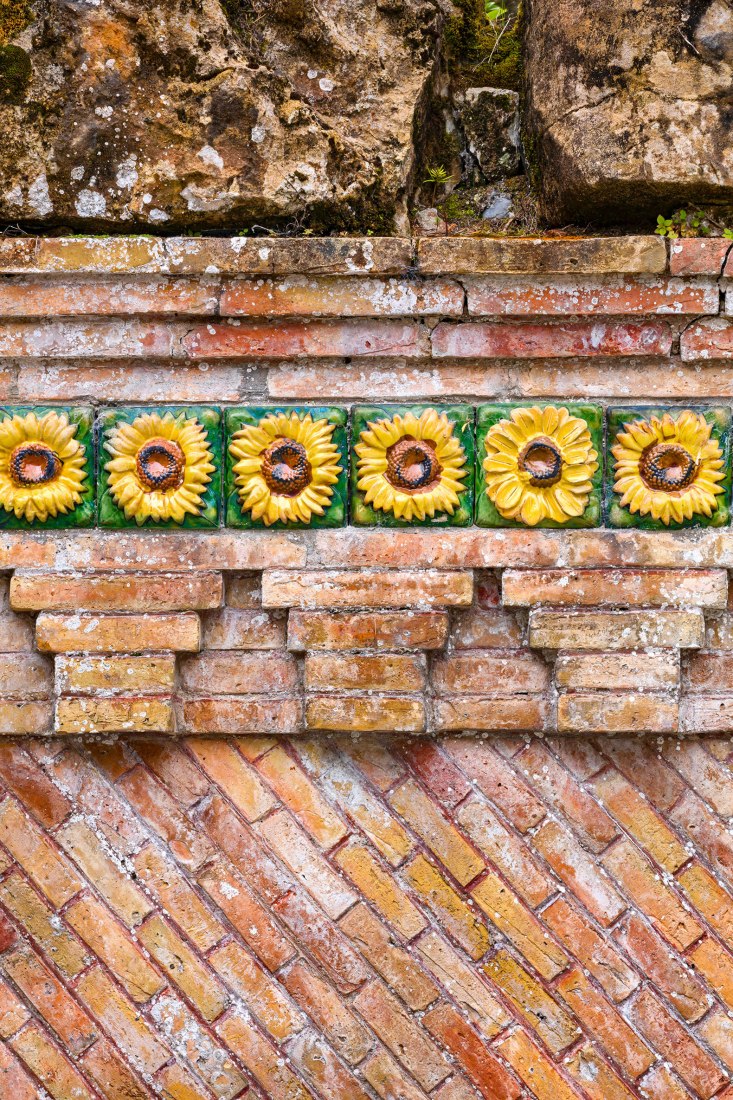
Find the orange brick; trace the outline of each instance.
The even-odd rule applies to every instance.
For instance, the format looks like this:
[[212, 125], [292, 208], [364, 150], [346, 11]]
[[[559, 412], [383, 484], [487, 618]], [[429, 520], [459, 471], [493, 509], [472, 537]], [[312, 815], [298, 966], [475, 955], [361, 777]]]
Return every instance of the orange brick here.
[[463, 315], [464, 290], [458, 283], [446, 279], [418, 281], [413, 284], [401, 279], [315, 277], [311, 275], [289, 275], [281, 279], [233, 280], [224, 284], [220, 306], [221, 316], [264, 316], [273, 317], [306, 316], [330, 317], [450, 315]]
[[115, 611], [146, 612], [153, 608], [160, 612], [201, 610], [218, 607], [223, 602], [223, 582], [220, 574], [210, 573], [153, 574], [127, 573], [92, 575], [75, 575], [59, 573], [29, 573], [15, 572], [11, 579], [10, 592], [11, 607], [17, 611]]
[[437, 869], [423, 854], [419, 854], [405, 869], [404, 875], [407, 881], [428, 906], [439, 921], [442, 928], [475, 960], [482, 958], [491, 943], [489, 932], [481, 918], [446, 880]]
[[326, 695], [310, 695], [306, 701], [306, 725], [309, 730], [319, 731], [386, 732], [422, 732], [425, 727], [425, 712], [423, 703], [415, 700], [391, 696], [362, 696], [334, 697]]
[[96, 956], [103, 958], [109, 968], [136, 1003], [144, 1004], [165, 985], [165, 981], [146, 959], [142, 952], [103, 906], [93, 898], [82, 898], [65, 911], [65, 916], [70, 925], [88, 945]]
[[477, 876], [484, 868], [483, 861], [464, 839], [455, 827], [444, 817], [439, 808], [414, 781], [408, 780], [393, 792], [389, 798], [390, 804], [422, 839], [428, 847], [459, 883], [464, 886]]
[[[0, 697], [7, 700], [20, 699], [46, 699], [52, 694], [53, 686], [52, 669], [48, 659], [36, 654], [0, 653]], [[2, 641], [3, 647], [5, 643], [3, 637]]]
[[593, 781], [593, 787], [600, 801], [661, 867], [670, 872], [676, 871], [690, 856], [672, 832], [633, 786], [616, 772], [605, 772]]
[[212, 846], [201, 833], [185, 817], [162, 785], [157, 783], [144, 767], [136, 766], [119, 780], [120, 789], [147, 824], [167, 843], [178, 862], [195, 869], [212, 854]]
[[524, 1031], [518, 1029], [498, 1042], [496, 1048], [523, 1081], [537, 1100], [579, 1100], [580, 1095], [564, 1078], [538, 1046], [534, 1044]]
[[371, 656], [318, 654], [306, 656], [304, 667], [304, 681], [306, 690], [323, 692], [334, 691], [385, 691], [414, 692], [422, 690], [425, 683], [425, 669], [420, 657], [396, 654]]
[[283, 648], [286, 643], [286, 620], [277, 613], [271, 613], [260, 610], [240, 610], [229, 607], [205, 613], [202, 619], [203, 625], [203, 648], [207, 650], [270, 650]]
[[116, 987], [103, 973], [99, 967], [94, 967], [81, 976], [77, 985], [77, 992], [93, 1016], [98, 1019], [108, 1033], [112, 1034], [125, 1052], [126, 1057], [138, 1071], [149, 1074], [153, 1073], [169, 1060], [170, 1053], [162, 1044], [136, 1008], [120, 994]]
[[733, 949], [733, 896], [724, 889], [700, 863], [694, 862], [679, 873], [677, 881], [691, 903], [723, 938]]
[[[733, 1023], [729, 1014], [721, 1010], [710, 1012], [699, 1028], [699, 1035], [713, 1050], [729, 1069], [733, 1071]], [[724, 1100], [730, 1100], [730, 1087], [725, 1093], [721, 1094]]]
[[0, 736], [13, 736], [44, 735], [52, 731], [52, 706], [44, 702], [23, 702], [0, 699]]
[[616, 931], [616, 938], [627, 954], [685, 1020], [693, 1022], [701, 1017], [707, 1010], [706, 990], [702, 982], [690, 972], [689, 964], [684, 963], [654, 931], [642, 919], [640, 914], [629, 914], [626, 920]]
[[292, 610], [288, 619], [288, 648], [292, 650], [409, 649], [431, 650], [443, 648], [447, 640], [449, 623], [447, 613], [438, 611], [355, 612], [351, 613]]
[[728, 1008], [733, 1010], [733, 955], [710, 937], [705, 937], [690, 953], [689, 958], [699, 972], [704, 975], [708, 982]]
[[191, 734], [222, 734], [231, 736], [246, 733], [261, 734], [266, 732], [283, 733], [299, 733], [302, 728], [302, 708], [299, 700], [294, 698], [266, 699], [256, 696], [218, 696], [213, 698], [188, 699], [184, 702], [182, 720], [184, 729]]
[[99, 1039], [90, 1050], [86, 1052], [80, 1061], [82, 1069], [93, 1081], [103, 1096], [112, 1100], [146, 1100], [145, 1088], [134, 1076], [117, 1054], [111, 1044], [103, 1039]]
[[8, 1096], [12, 1096], [16, 1100], [38, 1100], [38, 1091], [37, 1086], [23, 1069], [20, 1062], [13, 1056], [8, 1045], [0, 1045], [0, 1082]]
[[217, 1028], [220, 1036], [227, 1045], [241, 1060], [264, 1091], [264, 1095], [273, 1100], [314, 1100], [313, 1095], [287, 1065], [286, 1061], [275, 1047], [259, 1033], [250, 1021], [240, 1014], [229, 1014]]
[[539, 865], [527, 844], [518, 839], [514, 832], [507, 828], [485, 799], [472, 798], [459, 807], [456, 817], [457, 822], [481, 852], [485, 854], [509, 881], [514, 889], [534, 908], [555, 891], [555, 884]]
[[472, 890], [472, 896], [493, 923], [535, 969], [547, 980], [554, 978], [569, 964], [568, 956], [549, 936], [544, 927], [497, 875], [491, 872]]
[[354, 1001], [355, 1007], [388, 1048], [424, 1089], [432, 1089], [449, 1075], [449, 1067], [441, 1056], [439, 1050], [418, 1024], [403, 1011], [398, 1002], [380, 983], [373, 982], [360, 991]]
[[437, 980], [455, 1000], [477, 1029], [488, 1038], [492, 1038], [508, 1024], [511, 1018], [502, 1004], [492, 995], [476, 969], [467, 965], [452, 948], [434, 932], [429, 932], [419, 940], [418, 947], [426, 965]]
[[[291, 992], [281, 975], [278, 981], [273, 980], [256, 962], [241, 945], [231, 942], [216, 950], [209, 958], [211, 965], [234, 993], [241, 998], [258, 1019], [277, 1041], [284, 1040], [302, 1028], [305, 1022], [302, 1015], [283, 994], [278, 983], [282, 981]], [[340, 1002], [334, 993], [333, 1000], [340, 1006]]]
[[380, 864], [365, 845], [352, 843], [339, 849], [333, 859], [354, 884], [361, 895], [367, 898], [390, 924], [406, 939], [412, 939], [427, 926], [426, 920], [400, 886]]
[[531, 975], [506, 950], [500, 950], [482, 969], [487, 976], [504, 994], [513, 1005], [518, 1014], [527, 1021], [554, 1055], [558, 1055], [580, 1037], [580, 1031], [575, 1022]]
[[84, 821], [78, 819], [66, 823], [56, 834], [57, 841], [83, 872], [121, 920], [129, 927], [136, 926], [154, 907], [128, 875], [124, 874], [102, 847], [98, 838]]
[[689, 1100], [690, 1094], [668, 1067], [662, 1063], [650, 1071], [639, 1083], [639, 1091], [644, 1100]]
[[3, 968], [5, 973], [33, 1006], [42, 1018], [52, 1029], [60, 1042], [72, 1055], [77, 1056], [95, 1041], [98, 1033], [93, 1023], [54, 975], [28, 947], [11, 952], [3, 957]]
[[567, 886], [604, 927], [611, 925], [628, 906], [608, 879], [597, 867], [578, 843], [569, 829], [555, 821], [545, 823], [533, 838], [533, 844]]
[[200, 885], [224, 913], [268, 969], [276, 970], [291, 958], [295, 952], [292, 946], [268, 913], [255, 898], [242, 877], [222, 864], [213, 864], [199, 878]]
[[560, 978], [556, 988], [577, 1018], [583, 1022], [584, 1027], [630, 1078], [636, 1079], [649, 1069], [657, 1057], [634, 1032], [606, 998], [598, 992], [580, 970], [575, 969]]
[[436, 700], [434, 710], [434, 724], [437, 731], [534, 731], [544, 729], [547, 723], [548, 708], [544, 698], [519, 695], [514, 698], [483, 698], [479, 696], [458, 696]]
[[355, 572], [332, 570], [314, 570], [304, 574], [293, 571], [263, 573], [263, 603], [264, 607], [327, 608], [411, 608], [422, 609], [436, 607], [469, 606], [473, 598], [473, 577], [471, 572], [445, 572], [430, 569], [421, 571]]
[[586, 1044], [565, 1061], [565, 1067], [579, 1087], [583, 1089], [589, 1100], [634, 1100], [633, 1094], [629, 1090], [590, 1044]]
[[679, 709], [676, 700], [663, 695], [641, 694], [578, 693], [560, 695], [558, 701], [558, 731], [571, 733], [628, 733], [633, 732], [672, 733], [677, 731], [679, 724]]
[[664, 650], [658, 652], [585, 654], [559, 655], [555, 663], [555, 680], [559, 688], [583, 692], [610, 691], [663, 691], [677, 688], [680, 680], [680, 660], [678, 651]]
[[174, 728], [174, 717], [172, 703], [168, 700], [153, 697], [133, 698], [113, 697], [109, 698], [65, 697], [59, 697], [56, 706], [56, 729], [58, 733], [79, 735], [103, 733], [172, 733]]
[[359, 903], [340, 920], [339, 926], [386, 982], [412, 1010], [422, 1010], [434, 1001], [439, 994], [439, 989], [413, 958], [399, 946], [386, 928], [363, 903]]
[[558, 569], [541, 571], [521, 570], [506, 570], [502, 576], [502, 601], [505, 606], [534, 607], [538, 605], [608, 607], [641, 606], [662, 607], [677, 606], [697, 608], [703, 607], [723, 609], [727, 606], [727, 573], [723, 570], [618, 570], [598, 569], [580, 570]]
[[518, 757], [518, 765], [532, 785], [532, 789], [552, 805], [555, 810], [569, 821], [588, 847], [595, 852], [603, 851], [619, 833], [619, 827], [610, 816], [587, 791], [582, 788], [569, 772], [545, 746], [535, 740]]
[[564, 898], [559, 898], [542, 911], [542, 918], [563, 944], [593, 976], [615, 1003], [625, 1000], [640, 983], [640, 979], [628, 963], [609, 941], [596, 930], [586, 916]]
[[346, 885], [341, 876], [333, 871], [323, 856], [312, 844], [304, 833], [285, 810], [279, 810], [260, 823], [257, 830], [291, 872], [332, 919], [336, 919], [356, 902], [356, 894]]
[[702, 934], [702, 927], [684, 907], [675, 892], [663, 883], [652, 866], [631, 842], [625, 840], [615, 845], [600, 861], [619, 883], [632, 900], [676, 947], [684, 950]]
[[728, 1079], [702, 1047], [697, 1044], [688, 1033], [663, 1007], [649, 990], [645, 990], [636, 997], [630, 1011], [632, 1020], [638, 1028], [672, 1066], [694, 1093], [706, 1100], [720, 1089]]
[[365, 1061], [360, 1068], [364, 1077], [382, 1100], [423, 1100], [425, 1094], [412, 1083], [383, 1047], [378, 1052]]
[[520, 1096], [521, 1089], [517, 1081], [511, 1077], [502, 1064], [486, 1047], [479, 1036], [451, 1005], [441, 1004], [427, 1013], [423, 1018], [423, 1024], [433, 1036], [441, 1041], [475, 1085], [486, 1100], [512, 1100]]
[[319, 963], [341, 994], [352, 993], [364, 983], [370, 973], [341, 931], [331, 923], [305, 894], [293, 891], [280, 898], [271, 908], [287, 926], [294, 937]]
[[451, 641], [456, 650], [485, 649], [517, 647], [523, 645], [524, 637], [522, 628], [517, 620], [517, 616], [506, 611], [497, 609], [485, 610], [475, 607], [468, 610], [455, 612], [452, 621]]
[[72, 977], [81, 972], [89, 963], [89, 957], [82, 946], [53, 911], [18, 871], [7, 876], [0, 884], [0, 899], [13, 917], [37, 943], [41, 950], [65, 976]]
[[436, 690], [446, 694], [473, 694], [483, 696], [521, 694], [529, 692], [543, 692], [549, 684], [549, 667], [535, 654], [520, 651], [503, 654], [491, 652], [485, 653], [478, 650], [467, 653], [460, 653], [437, 659], [432, 666], [432, 680]]
[[330, 985], [322, 980], [304, 961], [298, 960], [278, 977], [293, 998], [327, 1037], [335, 1049], [352, 1066], [362, 1061], [372, 1047], [371, 1035], [350, 1010], [347, 1004], [343, 1003]]
[[171, 656], [124, 656], [98, 657], [58, 656], [56, 660], [56, 689], [59, 694], [87, 695], [128, 693], [132, 690], [136, 695], [157, 694], [172, 694], [175, 684], [175, 658]]
[[231, 746], [222, 741], [190, 739], [187, 743], [189, 750], [210, 778], [223, 790], [246, 820], [251, 822], [259, 819], [275, 806], [275, 800], [261, 781], [255, 769]]
[[199, 959], [195, 953], [161, 916], [154, 915], [137, 931], [138, 938], [171, 981], [180, 988], [208, 1022], [217, 1018], [224, 1010], [228, 1002], [227, 995], [221, 984]]
[[33, 757], [17, 742], [0, 742], [0, 769], [4, 785], [15, 794], [27, 810], [46, 828], [58, 825], [71, 812], [72, 803], [41, 770]]
[[288, 1045], [288, 1054], [292, 1061], [300, 1070], [313, 1087], [317, 1095], [333, 1090], [332, 1095], [338, 1096], [340, 1100], [369, 1100], [369, 1096], [350, 1071], [345, 1067], [322, 1037], [309, 1028], [297, 1035]]
[[180, 665], [182, 684], [186, 691], [214, 695], [234, 695], [283, 694], [297, 690], [298, 684], [297, 669], [294, 659], [287, 654], [276, 654], [270, 653], [213, 651], [182, 659]]
[[293, 888], [293, 880], [286, 870], [270, 853], [268, 849], [221, 795], [217, 794], [209, 797], [200, 812], [199, 823], [214, 845], [224, 853], [263, 901], [272, 903]]
[[545, 808], [529, 786], [514, 770], [510, 765], [483, 743], [463, 738], [446, 739], [443, 744], [465, 773], [471, 777], [488, 799], [496, 805], [522, 834], [540, 822], [546, 814]]
[[35, 1024], [31, 1024], [13, 1038], [10, 1044], [15, 1052], [41, 1083], [58, 1100], [94, 1100], [93, 1095], [86, 1085], [78, 1072], [49, 1039]]
[[[214, 1039], [210, 1031], [204, 1028], [184, 1003], [169, 990], [165, 990], [156, 1000], [151, 1008], [151, 1015], [159, 1031], [163, 1032], [178, 1057], [195, 1066], [198, 1078], [203, 1080], [215, 1094], [225, 1100], [233, 1100], [248, 1082], [237, 1066], [230, 1051]], [[179, 1077], [186, 1081], [188, 1089], [203, 1087], [182, 1071]]]
[[177, 614], [107, 615], [84, 614], [66, 615], [47, 613], [40, 614], [36, 622], [36, 641], [40, 651], [63, 653], [136, 653], [152, 651], [196, 652], [200, 646], [200, 624], [197, 614], [181, 612]]
[[[9, 1039], [30, 1018], [30, 1014], [24, 1005], [5, 982], [0, 982], [0, 1039]], [[0, 1074], [3, 1069], [0, 1065]]]
[[[666, 759], [683, 775], [699, 796], [707, 801], [720, 816], [725, 817], [733, 816], [733, 790], [730, 780], [730, 771], [726, 764], [715, 760], [713, 755], [714, 747], [712, 740], [706, 744], [695, 741], [683, 741], [678, 739], [673, 746], [666, 747], [663, 751]], [[726, 744], [721, 761], [726, 760], [731, 749]]]
[[725, 878], [729, 879], [733, 870], [733, 838], [718, 817], [711, 813], [700, 798], [688, 788], [670, 812], [670, 816], [676, 825], [686, 834], [691, 842]]
[[298, 819], [314, 840], [325, 848], [330, 848], [344, 838], [347, 828], [292, 756], [281, 745], [275, 745], [257, 760], [257, 769], [274, 789], [278, 797]]
[[12, 799], [8, 798], [0, 804], [0, 839], [18, 863], [53, 905], [59, 907], [76, 894], [82, 887], [82, 882], [74, 873], [67, 859], [59, 853], [38, 827], [27, 818]]
[[[186, 753], [180, 751], [178, 744], [172, 741], [146, 740], [136, 742], [136, 753], [154, 775], [174, 797], [180, 807], [189, 808], [193, 806], [208, 794], [210, 788], [207, 778]], [[128, 763], [133, 764], [133, 757]]]
[[701, 611], [621, 611], [617, 612], [573, 611], [556, 611], [540, 609], [530, 612], [529, 640], [532, 647], [553, 650], [610, 650], [657, 647], [662, 648], [700, 648], [704, 638], [704, 622]]

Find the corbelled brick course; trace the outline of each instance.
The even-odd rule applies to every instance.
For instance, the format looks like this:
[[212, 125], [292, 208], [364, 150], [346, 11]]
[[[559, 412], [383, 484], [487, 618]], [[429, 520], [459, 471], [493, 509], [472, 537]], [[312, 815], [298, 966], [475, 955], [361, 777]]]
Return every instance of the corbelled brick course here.
[[[733, 1095], [733, 741], [733, 530], [463, 528], [429, 525], [412, 528], [272, 529], [0, 530], [0, 1095], [25, 1100], [631, 1100], [729, 1100]], [[730, 241], [627, 238], [558, 240], [6, 239], [0, 241], [0, 404], [134, 406], [310, 404], [504, 402], [731, 407]]]

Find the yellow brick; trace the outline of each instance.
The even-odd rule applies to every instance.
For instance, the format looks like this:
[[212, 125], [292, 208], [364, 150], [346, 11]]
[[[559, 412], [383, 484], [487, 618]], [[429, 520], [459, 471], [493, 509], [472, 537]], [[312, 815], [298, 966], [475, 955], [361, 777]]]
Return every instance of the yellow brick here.
[[555, 650], [624, 650], [638, 647], [679, 648], [700, 648], [704, 641], [704, 620], [701, 611], [621, 611], [617, 612], [571, 611], [554, 611], [539, 609], [530, 612], [529, 639], [531, 647]]
[[97, 836], [82, 819], [69, 821], [56, 832], [56, 840], [80, 868], [113, 910], [129, 928], [137, 924], [153, 909], [152, 904], [130, 877], [121, 871], [112, 858], [106, 854]]
[[425, 710], [422, 702], [405, 698], [383, 696], [379, 697], [344, 697], [323, 695], [308, 697], [306, 703], [306, 725], [309, 730], [361, 732], [422, 732], [425, 728]]
[[330, 848], [341, 840], [347, 834], [347, 828], [292, 756], [280, 745], [276, 745], [257, 760], [257, 769], [274, 789], [278, 797], [300, 821], [315, 841], [325, 848]]
[[175, 685], [175, 658], [171, 656], [58, 656], [56, 660], [56, 687], [59, 694], [81, 695], [114, 694], [122, 693], [135, 695], [160, 694], [171, 694]]
[[466, 1013], [474, 1025], [490, 1039], [511, 1021], [511, 1017], [504, 1007], [490, 992], [486, 983], [479, 977], [476, 969], [467, 965], [453, 949], [448, 946], [442, 938], [432, 931], [420, 939], [418, 948], [427, 966], [440, 985], [444, 987]]
[[133, 941], [129, 939], [108, 911], [94, 898], [82, 898], [66, 910], [65, 917], [69, 924], [89, 946], [94, 954], [103, 959], [135, 1002], [142, 1004], [146, 1002], [165, 985], [165, 981], [150, 964]]
[[36, 825], [26, 818], [14, 801], [8, 798], [0, 806], [0, 839], [23, 869], [54, 906], [60, 907], [82, 888], [82, 881], [73, 871], [67, 859], [59, 853]]
[[425, 678], [424, 662], [419, 657], [407, 655], [389, 654], [373, 656], [319, 654], [306, 656], [304, 671], [306, 691], [379, 691], [416, 692], [424, 688]]
[[552, 940], [538, 920], [523, 904], [512, 890], [496, 875], [490, 872], [472, 891], [472, 896], [499, 930], [509, 939], [527, 960], [547, 981], [557, 976], [570, 962], [564, 950]]
[[383, 869], [365, 846], [357, 844], [352, 844], [340, 849], [334, 858], [336, 862], [345, 872], [357, 888], [379, 911], [387, 921], [407, 939], [411, 939], [426, 927], [427, 922], [395, 880]]
[[164, 971], [168, 978], [179, 987], [207, 1021], [211, 1022], [223, 1012], [228, 1002], [226, 993], [218, 979], [211, 974], [195, 952], [191, 949], [162, 917], [154, 915], [138, 930], [138, 938]]
[[477, 960], [484, 955], [491, 943], [489, 932], [475, 909], [468, 905], [432, 864], [420, 853], [405, 869], [405, 878], [431, 909], [444, 929], [462, 946], [473, 959]]
[[198, 614], [181, 612], [177, 614], [106, 615], [85, 613], [70, 615], [41, 613], [36, 622], [36, 640], [39, 649], [44, 652], [73, 653], [139, 653], [151, 651], [194, 652], [199, 651], [201, 630]]
[[172, 733], [174, 728], [174, 716], [171, 701], [153, 697], [140, 699], [136, 698], [93, 698], [66, 696], [59, 698], [56, 708], [56, 730], [60, 734], [126, 733]]
[[103, 573], [94, 575], [54, 573], [14, 573], [10, 586], [10, 604], [15, 611], [74, 611], [80, 609], [91, 611], [146, 611], [152, 607], [161, 612], [211, 609], [220, 606], [223, 600], [223, 581], [219, 573], [192, 572], [179, 574]]
[[464, 839], [458, 831], [442, 814], [437, 806], [414, 781], [408, 780], [393, 792], [389, 799], [390, 804], [408, 823], [461, 885], [466, 885], [484, 869], [483, 861]]
[[570, 1016], [556, 1003], [539, 983], [505, 950], [500, 950], [483, 968], [487, 977], [499, 987], [514, 1006], [517, 1011], [537, 1033], [553, 1054], [557, 1055], [580, 1037], [580, 1030]]

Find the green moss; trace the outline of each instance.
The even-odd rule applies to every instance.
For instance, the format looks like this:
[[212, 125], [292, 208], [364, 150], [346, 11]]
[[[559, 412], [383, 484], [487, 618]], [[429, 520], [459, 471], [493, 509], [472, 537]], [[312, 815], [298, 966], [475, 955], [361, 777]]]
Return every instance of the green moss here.
[[33, 21], [33, 14], [29, 0], [0, 0], [0, 44], [5, 44], [18, 34]]
[[523, 11], [521, 3], [512, 25], [501, 37], [497, 43], [495, 33], [486, 18], [484, 0], [457, 0], [458, 13], [448, 21], [444, 38], [445, 50], [451, 69], [466, 69], [466, 75], [474, 86], [479, 85], [519, 90], [522, 82], [523, 62]]
[[0, 103], [18, 104], [22, 102], [32, 74], [32, 68], [30, 58], [24, 50], [14, 45], [0, 46]]
[[438, 204], [438, 210], [445, 220], [449, 222], [459, 222], [476, 219], [479, 215], [476, 205], [461, 190], [456, 190]]

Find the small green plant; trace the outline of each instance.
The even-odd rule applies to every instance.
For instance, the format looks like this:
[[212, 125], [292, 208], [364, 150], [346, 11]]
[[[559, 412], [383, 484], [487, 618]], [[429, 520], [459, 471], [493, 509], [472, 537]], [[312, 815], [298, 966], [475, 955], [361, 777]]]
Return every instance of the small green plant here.
[[722, 235], [724, 239], [733, 240], [733, 229], [728, 228], [724, 229]]
[[484, 0], [484, 13], [491, 43], [491, 49], [489, 54], [480, 64], [490, 64], [493, 60], [502, 39], [514, 21], [506, 6], [494, 0]]
[[507, 14], [507, 9], [502, 4], [493, 2], [495, 0], [485, 0], [485, 6], [484, 10], [486, 19], [491, 23], [495, 23], [502, 19], [506, 18]]
[[435, 203], [437, 188], [448, 184], [451, 180], [451, 175], [444, 165], [427, 166], [424, 183], [432, 185], [432, 197], [433, 203]]
[[729, 228], [719, 221], [708, 211], [698, 208], [689, 211], [681, 209], [673, 213], [669, 219], [660, 214], [657, 218], [656, 234], [671, 240], [675, 240], [681, 237], [705, 238], [710, 236], [723, 237], [727, 239], [733, 239], [733, 229]]

